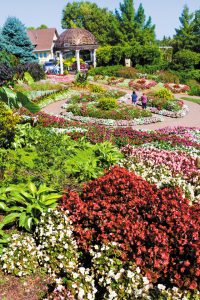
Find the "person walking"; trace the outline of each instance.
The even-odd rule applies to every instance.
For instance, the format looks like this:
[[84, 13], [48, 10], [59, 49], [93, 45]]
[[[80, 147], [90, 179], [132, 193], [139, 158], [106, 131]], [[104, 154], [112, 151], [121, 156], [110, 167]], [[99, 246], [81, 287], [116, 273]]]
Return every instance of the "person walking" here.
[[133, 92], [131, 96], [132, 98], [132, 103], [136, 106], [137, 101], [138, 97], [134, 89]]
[[143, 93], [142, 97], [141, 95], [142, 108], [145, 109], [146, 109], [147, 105], [147, 101], [148, 101], [147, 97], [145, 93]]

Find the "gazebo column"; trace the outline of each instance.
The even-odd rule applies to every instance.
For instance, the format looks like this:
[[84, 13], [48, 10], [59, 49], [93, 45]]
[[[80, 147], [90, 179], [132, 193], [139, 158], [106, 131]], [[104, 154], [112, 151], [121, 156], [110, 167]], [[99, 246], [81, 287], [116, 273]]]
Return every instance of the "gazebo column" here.
[[96, 49], [94, 49], [93, 52], [93, 65], [95, 69], [96, 67]]
[[60, 67], [60, 73], [62, 76], [64, 72], [63, 65], [63, 55], [61, 50], [59, 53]]
[[76, 57], [77, 67], [77, 71], [80, 72], [80, 50], [76, 50]]

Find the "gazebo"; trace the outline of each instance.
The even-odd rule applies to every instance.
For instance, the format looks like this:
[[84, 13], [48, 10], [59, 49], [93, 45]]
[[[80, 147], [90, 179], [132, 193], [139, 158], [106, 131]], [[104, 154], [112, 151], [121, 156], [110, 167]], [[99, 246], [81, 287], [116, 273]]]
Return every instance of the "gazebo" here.
[[60, 73], [63, 74], [63, 53], [69, 51], [75, 51], [75, 53], [77, 64], [77, 70], [80, 71], [80, 51], [83, 50], [89, 50], [90, 52], [90, 56], [93, 63], [93, 66], [96, 67], [96, 49], [98, 48], [98, 44], [93, 34], [87, 30], [78, 28], [74, 28], [70, 29], [67, 29], [63, 32], [61, 34], [57, 40], [54, 48], [57, 53], [59, 52], [60, 64]]

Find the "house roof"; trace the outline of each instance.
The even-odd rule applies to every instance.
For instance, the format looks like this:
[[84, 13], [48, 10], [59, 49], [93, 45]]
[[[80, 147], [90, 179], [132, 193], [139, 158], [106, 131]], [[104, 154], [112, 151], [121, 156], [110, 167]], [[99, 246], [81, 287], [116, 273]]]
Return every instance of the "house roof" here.
[[58, 39], [58, 34], [56, 28], [48, 28], [46, 29], [41, 29], [31, 30], [27, 30], [27, 33], [32, 43], [35, 47], [34, 51], [50, 50], [54, 41], [55, 34]]

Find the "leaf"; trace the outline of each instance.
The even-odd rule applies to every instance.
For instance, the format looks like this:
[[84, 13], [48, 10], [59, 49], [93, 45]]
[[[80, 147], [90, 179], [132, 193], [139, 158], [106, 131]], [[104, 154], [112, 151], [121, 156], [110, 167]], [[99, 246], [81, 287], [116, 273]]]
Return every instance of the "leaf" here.
[[8, 206], [3, 202], [0, 202], [0, 210], [8, 211], [6, 210], [8, 210]]
[[28, 186], [34, 196], [35, 193], [36, 195], [37, 189], [34, 183], [30, 182]]
[[4, 217], [4, 219], [2, 221], [3, 226], [1, 228], [5, 225], [6, 225], [13, 222], [19, 217], [20, 217], [20, 213], [12, 213]]
[[17, 92], [17, 101], [19, 101], [22, 105], [23, 107], [27, 108], [30, 112], [35, 113], [39, 112], [40, 111], [40, 107], [32, 102], [30, 100], [26, 95], [20, 92]]
[[19, 222], [19, 226], [21, 227], [25, 227], [25, 223], [26, 219], [27, 215], [26, 217], [26, 212], [24, 212], [20, 215]]
[[25, 221], [25, 227], [27, 231], [31, 231], [32, 226], [33, 222], [33, 218], [31, 217], [27, 217]]

